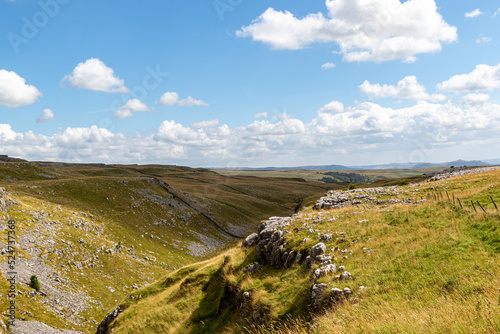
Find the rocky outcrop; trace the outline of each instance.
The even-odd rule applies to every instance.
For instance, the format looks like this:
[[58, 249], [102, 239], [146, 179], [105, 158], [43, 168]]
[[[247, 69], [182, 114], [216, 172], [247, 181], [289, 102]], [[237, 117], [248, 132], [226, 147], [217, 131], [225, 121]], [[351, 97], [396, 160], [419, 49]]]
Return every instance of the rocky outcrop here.
[[126, 308], [125, 305], [119, 305], [111, 312], [107, 315], [99, 325], [97, 329], [96, 334], [105, 334], [108, 332], [109, 326]]
[[411, 204], [416, 204], [427, 201], [425, 200], [427, 199], [406, 197], [408, 191], [399, 186], [391, 186], [387, 187], [378, 187], [372, 188], [356, 189], [345, 191], [330, 191], [318, 200], [312, 208], [316, 210], [327, 209], [332, 209], [344, 207], [361, 204], [370, 204], [375, 205], [394, 204], [399, 203], [408, 205]]
[[282, 229], [290, 224], [291, 218], [289, 217], [273, 217], [268, 220], [260, 224], [258, 228], [258, 238], [255, 237], [254, 234], [250, 235], [245, 241], [250, 240], [245, 244], [257, 244], [256, 253], [259, 263], [263, 265], [271, 265], [278, 268], [289, 266], [295, 261], [296, 257], [295, 251], [290, 252], [284, 251], [287, 238], [285, 235], [289, 232]]
[[5, 189], [6, 188], [0, 188], [0, 212], [5, 211], [11, 206], [15, 204], [20, 204], [6, 197], [8, 196], [8, 195]]
[[22, 159], [18, 158], [10, 157], [7, 155], [0, 155], [0, 161], [3, 162], [27, 162], [27, 160]]
[[458, 170], [450, 170], [450, 172], [447, 172], [435, 175], [429, 180], [433, 181], [447, 179], [452, 177], [456, 177], [470, 174], [474, 174], [487, 172], [495, 170], [500, 169], [500, 167], [496, 166], [494, 167], [478, 168], [474, 168], [462, 170], [456, 169]]

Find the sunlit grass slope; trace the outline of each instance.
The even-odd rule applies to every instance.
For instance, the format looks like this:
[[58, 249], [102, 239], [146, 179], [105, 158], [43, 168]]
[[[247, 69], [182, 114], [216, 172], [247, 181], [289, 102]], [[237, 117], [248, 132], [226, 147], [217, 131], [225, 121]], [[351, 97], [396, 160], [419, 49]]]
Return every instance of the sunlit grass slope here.
[[[344, 266], [352, 275], [352, 280], [335, 280], [333, 276], [321, 277], [317, 283], [328, 283], [328, 289], [349, 287], [354, 293], [342, 303], [331, 303], [328, 293], [322, 301], [323, 309], [313, 314], [310, 306], [313, 281], [312, 273], [319, 265], [308, 268], [305, 260], [286, 269], [277, 269], [267, 266], [253, 274], [245, 274], [242, 269], [256, 261], [255, 250], [235, 248], [208, 261], [189, 266], [168, 275], [149, 287], [136, 291], [122, 302], [128, 306], [112, 325], [115, 333], [220, 333], [247, 332], [278, 333], [500, 333], [500, 214], [495, 208], [491, 197], [500, 205], [500, 170], [485, 173], [398, 187], [399, 198], [427, 199], [419, 204], [404, 204], [385, 205], [365, 204], [338, 209], [319, 211], [305, 209], [288, 227], [286, 250], [307, 251], [318, 242], [322, 232], [344, 236], [345, 242], [341, 243], [335, 238], [325, 243], [337, 266]], [[252, 317], [253, 310], [266, 315], [269, 320], [266, 325], [258, 326]], [[252, 293], [246, 309], [241, 308], [245, 291]], [[486, 213], [479, 208], [477, 201], [482, 205]]]
[[[85, 311], [80, 312], [75, 321], [69, 322], [66, 315], [73, 311], [57, 305], [62, 315], [50, 311], [41, 302], [44, 298], [27, 296], [32, 290], [25, 281], [18, 284], [18, 319], [37, 320], [57, 328], [73, 328], [89, 333], [94, 332], [99, 320], [133, 290], [132, 285], [143, 286], [154, 281], [177, 268], [212, 257], [240, 242], [239, 237], [256, 228], [260, 220], [273, 215], [289, 215], [305, 200], [321, 196], [327, 189], [326, 185], [297, 180], [247, 177], [225, 177], [208, 170], [174, 166], [127, 166], [79, 165], [52, 163], [1, 163], [0, 168], [0, 187], [5, 188], [8, 194], [6, 198], [18, 202], [0, 214], [3, 226], [9, 218], [17, 221], [18, 237], [32, 234], [35, 229], [39, 235], [40, 261], [60, 272], [72, 293], [82, 291], [93, 300]], [[7, 308], [6, 278], [1, 276], [0, 308], [3, 312]], [[101, 231], [97, 234], [82, 229], [82, 223], [93, 232], [95, 227]], [[19, 254], [29, 259], [27, 252], [19, 247]], [[3, 229], [1, 243], [6, 243], [6, 230]], [[122, 252], [105, 253], [109, 249]]]

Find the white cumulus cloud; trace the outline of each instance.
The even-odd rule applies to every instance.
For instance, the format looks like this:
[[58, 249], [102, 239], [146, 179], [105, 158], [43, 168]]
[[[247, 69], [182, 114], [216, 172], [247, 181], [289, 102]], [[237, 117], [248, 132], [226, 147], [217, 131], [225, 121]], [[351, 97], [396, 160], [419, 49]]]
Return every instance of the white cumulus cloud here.
[[13, 71], [8, 71], [4, 69], [0, 69], [0, 104], [12, 108], [17, 108], [23, 106], [30, 105], [36, 102], [43, 94], [34, 86], [26, 84], [26, 80]]
[[431, 95], [426, 92], [426, 88], [418, 82], [416, 76], [407, 76], [398, 82], [397, 86], [389, 85], [372, 84], [366, 80], [359, 86], [360, 90], [371, 98], [375, 99], [382, 98], [396, 98], [416, 100], [429, 100], [435, 102], [446, 100], [446, 96], [439, 94], [433, 94]]
[[493, 66], [482, 64], [480, 64], [471, 72], [467, 74], [455, 75], [448, 80], [438, 84], [437, 88], [443, 91], [458, 92], [470, 92], [489, 91], [500, 88], [500, 64]]
[[166, 92], [161, 96], [160, 100], [155, 103], [157, 103], [164, 106], [172, 106], [174, 105], [191, 107], [192, 106], [207, 106], [210, 104], [202, 100], [198, 100], [190, 96], [184, 99], [179, 99], [179, 97], [178, 93], [174, 92]]
[[130, 99], [127, 103], [119, 108], [114, 114], [116, 118], [122, 119], [129, 118], [133, 117], [135, 112], [144, 112], [149, 111], [154, 109], [153, 107], [149, 107], [143, 102], [137, 99]]
[[333, 101], [323, 106], [325, 107], [320, 108], [319, 112], [322, 113], [334, 113], [343, 112], [344, 110], [344, 106], [341, 102], [337, 101]]
[[179, 98], [179, 95], [175, 92], [165, 92], [161, 97], [158, 103], [161, 105], [166, 106], [171, 106], [176, 104]]
[[[32, 160], [45, 160], [75, 162], [136, 163], [160, 163], [199, 166], [270, 166], [279, 166], [307, 164], [313, 161], [320, 164], [350, 160], [362, 162], [369, 158], [382, 159], [387, 162], [409, 161], [450, 160], [461, 158], [477, 158], [480, 153], [489, 154], [492, 146], [500, 144], [498, 137], [500, 129], [500, 105], [491, 102], [486, 94], [470, 94], [463, 97], [460, 103], [456, 105], [451, 102], [440, 104], [420, 101], [409, 107], [392, 109], [368, 102], [345, 108], [343, 112], [319, 112], [315, 118], [308, 122], [285, 115], [279, 121], [256, 120], [246, 125], [233, 127], [211, 120], [189, 126], [185, 126], [172, 120], [163, 121], [156, 132], [125, 135], [94, 126], [86, 128], [69, 128], [50, 136], [28, 132], [22, 133], [14, 131], [9, 124], [0, 124], [0, 146], [5, 154]], [[451, 152], [461, 152], [462, 156], [450, 156]]]
[[334, 68], [337, 66], [333, 63], [329, 62], [324, 64], [321, 66], [323, 69], [329, 69]]
[[52, 110], [47, 108], [42, 111], [42, 115], [38, 117], [35, 121], [35, 123], [44, 123], [50, 121], [54, 119], [54, 114]]
[[466, 18], [474, 18], [479, 16], [483, 14], [480, 10], [479, 8], [476, 9], [470, 12], [466, 12], [465, 15]]
[[77, 65], [71, 74], [64, 77], [62, 81], [62, 85], [67, 85], [83, 89], [113, 93], [117, 92], [120, 93], [128, 93], [130, 90], [125, 86], [124, 81], [115, 75], [114, 70], [108, 67], [99, 59], [95, 58], [91, 58], [85, 62]]
[[485, 36], [481, 37], [480, 36], [477, 40], [476, 38], [476, 43], [481, 44], [488, 43], [492, 41], [492, 38], [490, 37]]
[[269, 8], [249, 25], [242, 28], [235, 33], [240, 37], [250, 37], [254, 40], [268, 44], [277, 49], [286, 49], [295, 50], [305, 48], [315, 43], [337, 43], [346, 61], [366, 61], [379, 62], [400, 59], [409, 62], [416, 61], [416, 54], [439, 52], [442, 47], [442, 43], [450, 43], [457, 40], [457, 29], [445, 22], [437, 10], [435, 0], [406, 1], [402, 3], [398, 0], [325, 0], [329, 16], [325, 17], [322, 13], [311, 13], [302, 18], [298, 18], [288, 11], [280, 11]]
[[212, 119], [214, 120], [208, 120], [196, 122], [191, 125], [191, 128], [196, 129], [206, 128], [213, 127], [219, 125], [219, 121], [216, 119]]
[[190, 96], [187, 97], [187, 98], [179, 100], [177, 103], [180, 106], [189, 106], [187, 107], [194, 106], [206, 106], [210, 105], [206, 102], [202, 100], [198, 100]]
[[461, 106], [466, 107], [470, 107], [479, 106], [489, 102], [490, 98], [490, 96], [486, 94], [482, 93], [473, 93], [465, 95], [461, 98], [460, 102]]

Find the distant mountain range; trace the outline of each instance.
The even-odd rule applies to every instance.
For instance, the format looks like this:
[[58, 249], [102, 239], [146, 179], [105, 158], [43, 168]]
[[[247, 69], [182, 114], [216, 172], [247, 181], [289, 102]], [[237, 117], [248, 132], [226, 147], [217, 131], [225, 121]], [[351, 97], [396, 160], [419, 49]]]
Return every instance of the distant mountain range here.
[[263, 171], [286, 170], [363, 170], [386, 169], [417, 169], [421, 168], [444, 167], [442, 168], [451, 167], [460, 167], [465, 166], [469, 167], [476, 166], [483, 166], [495, 164], [500, 164], [500, 159], [492, 159], [484, 161], [472, 160], [468, 161], [464, 160], [458, 160], [449, 162], [439, 163], [414, 162], [404, 163], [395, 163], [375, 165], [343, 166], [345, 165], [315, 165], [307, 166], [285, 167], [274, 167], [252, 168], [247, 167], [233, 168], [213, 168], [216, 169], [243, 170], [248, 171]]

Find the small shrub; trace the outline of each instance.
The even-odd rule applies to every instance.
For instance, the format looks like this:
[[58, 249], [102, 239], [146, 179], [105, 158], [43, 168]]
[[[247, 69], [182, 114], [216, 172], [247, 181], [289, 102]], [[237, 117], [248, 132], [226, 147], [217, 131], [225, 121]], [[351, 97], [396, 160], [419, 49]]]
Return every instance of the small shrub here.
[[41, 287], [37, 277], [36, 275], [32, 275], [30, 279], [31, 283], [31, 287], [35, 289], [36, 291], [40, 291]]
[[353, 190], [351, 189], [357, 189], [357, 188], [356, 184], [351, 184], [349, 185], [349, 189]]

